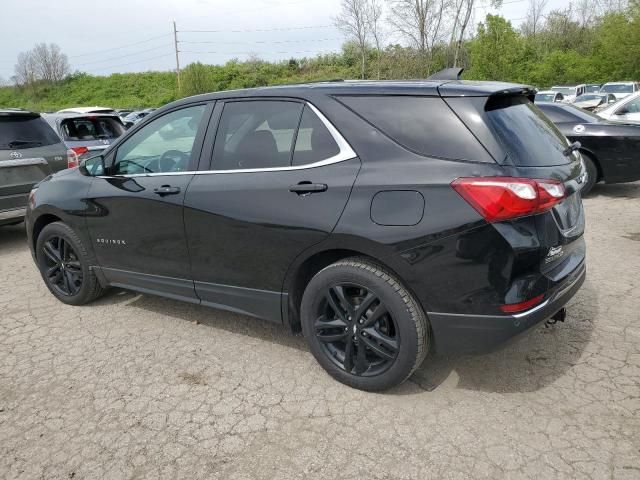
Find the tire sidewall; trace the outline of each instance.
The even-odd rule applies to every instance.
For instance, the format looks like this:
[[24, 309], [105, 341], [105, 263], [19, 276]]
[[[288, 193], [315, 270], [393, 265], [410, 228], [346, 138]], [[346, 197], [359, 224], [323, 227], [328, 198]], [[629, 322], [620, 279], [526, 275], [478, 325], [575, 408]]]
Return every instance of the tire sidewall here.
[[[90, 276], [92, 273], [90, 269], [88, 260], [83, 246], [71, 228], [61, 223], [57, 222], [48, 225], [44, 228], [38, 237], [36, 244], [36, 257], [38, 268], [45, 284], [49, 290], [56, 298], [65, 303], [73, 305], [80, 305], [84, 303], [91, 292]], [[59, 236], [72, 245], [74, 251], [78, 257], [82, 271], [83, 279], [82, 285], [78, 293], [70, 296], [64, 295], [56, 290], [49, 282], [46, 277], [45, 272], [47, 267], [43, 250], [44, 243], [54, 236]]]
[[593, 188], [597, 182], [598, 172], [595, 163], [589, 155], [582, 153], [582, 157], [587, 171], [587, 183], [583, 187], [581, 193], [583, 197], [587, 196], [591, 193]]
[[[301, 308], [301, 321], [303, 333], [315, 358], [331, 375], [342, 383], [366, 390], [382, 390], [397, 385], [407, 378], [413, 370], [418, 354], [418, 333], [414, 319], [409, 307], [399, 292], [390, 284], [372, 272], [365, 269], [343, 264], [343, 265], [330, 266], [319, 272], [309, 283], [304, 293]], [[338, 367], [326, 354], [315, 334], [314, 325], [319, 307], [328, 288], [341, 283], [361, 285], [374, 293], [392, 314], [399, 334], [400, 346], [397, 358], [391, 366], [381, 374], [370, 377], [353, 375]]]

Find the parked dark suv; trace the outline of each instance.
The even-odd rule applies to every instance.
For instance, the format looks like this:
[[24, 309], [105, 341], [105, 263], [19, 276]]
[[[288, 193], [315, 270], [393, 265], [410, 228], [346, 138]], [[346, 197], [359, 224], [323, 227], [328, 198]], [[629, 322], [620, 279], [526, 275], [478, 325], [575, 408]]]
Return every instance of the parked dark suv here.
[[38, 113], [15, 109], [0, 109], [0, 225], [12, 224], [21, 222], [25, 214], [28, 194], [32, 186], [50, 174], [58, 171], [67, 168], [67, 149], [56, 134]]
[[187, 98], [163, 107], [126, 133], [100, 157], [84, 161], [80, 168], [53, 175], [32, 192], [28, 218], [29, 243], [46, 284], [54, 295], [67, 304], [84, 304], [96, 298], [110, 285], [243, 313], [301, 329], [319, 363], [337, 380], [364, 390], [381, 390], [405, 381], [433, 348], [439, 352], [487, 350], [494, 347], [561, 311], [585, 279], [584, 217], [579, 190], [584, 177], [578, 154], [531, 102], [533, 91], [520, 85], [449, 80], [413, 82], [335, 82], [224, 92]]

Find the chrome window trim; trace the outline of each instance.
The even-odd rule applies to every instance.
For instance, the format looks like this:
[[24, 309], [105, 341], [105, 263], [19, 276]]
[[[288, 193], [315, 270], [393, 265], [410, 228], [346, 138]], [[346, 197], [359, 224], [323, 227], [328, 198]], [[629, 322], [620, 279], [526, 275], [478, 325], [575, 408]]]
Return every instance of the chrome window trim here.
[[[323, 160], [308, 164], [292, 166], [244, 169], [222, 170], [209, 170], [174, 172], [168, 172], [146, 173], [123, 175], [116, 175], [120, 178], [150, 177], [157, 176], [196, 175], [221, 174], [248, 173], [269, 172], [290, 171], [310, 169], [329, 165], [353, 159], [358, 156], [346, 140], [326, 117], [311, 103], [305, 101], [304, 104], [308, 106], [318, 117], [327, 129], [338, 146], [340, 152], [333, 156]], [[101, 176], [98, 178], [111, 178]]]

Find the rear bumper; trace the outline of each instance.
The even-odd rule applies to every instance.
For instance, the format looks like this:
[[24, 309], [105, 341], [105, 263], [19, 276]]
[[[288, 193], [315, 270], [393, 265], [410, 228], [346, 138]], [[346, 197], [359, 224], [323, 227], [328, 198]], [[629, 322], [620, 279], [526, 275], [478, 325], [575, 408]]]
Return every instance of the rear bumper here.
[[564, 281], [549, 292], [546, 300], [532, 309], [517, 314], [497, 316], [485, 315], [456, 314], [427, 312], [435, 340], [435, 348], [438, 353], [481, 353], [493, 350], [525, 332], [541, 322], [549, 318], [562, 309], [581, 287], [586, 277], [586, 265], [583, 261]]

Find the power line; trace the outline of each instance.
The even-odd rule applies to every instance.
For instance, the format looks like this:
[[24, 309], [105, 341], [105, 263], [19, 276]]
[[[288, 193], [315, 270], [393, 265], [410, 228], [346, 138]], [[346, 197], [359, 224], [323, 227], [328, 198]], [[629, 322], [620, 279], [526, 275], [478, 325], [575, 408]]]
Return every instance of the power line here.
[[261, 41], [239, 42], [231, 42], [209, 41], [188, 41], [180, 40], [179, 43], [182, 44], [211, 44], [234, 45], [257, 44], [280, 44], [299, 43], [303, 43], [333, 41], [344, 40], [341, 38], [322, 38], [324, 39], [293, 40]]
[[97, 69], [90, 69], [89, 73], [97, 71], [110, 70], [108, 69], [116, 68], [133, 65], [139, 63], [157, 59], [174, 55], [174, 52], [168, 53], [136, 61], [123, 64], [113, 65], [105, 67], [101, 67]]
[[317, 25], [313, 26], [293, 27], [283, 27], [267, 29], [249, 29], [227, 30], [179, 30], [178, 33], [237, 33], [260, 32], [290, 31], [303, 30], [321, 29], [332, 28], [336, 27], [333, 25]]
[[76, 58], [84, 56], [93, 55], [100, 53], [103, 53], [116, 50], [119, 50], [133, 46], [139, 45], [145, 43], [172, 35], [169, 33], [165, 34], [143, 40], [138, 42], [126, 44], [120, 46], [98, 51], [93, 51], [76, 55], [69, 56], [69, 58]]
[[264, 51], [260, 52], [252, 51], [200, 51], [180, 50], [180, 53], [191, 54], [213, 54], [236, 55], [245, 54], [249, 55], [254, 54], [292, 54], [309, 53], [313, 53], [317, 54], [322, 53], [333, 52], [333, 50], [323, 50], [319, 51], [315, 50], [309, 50], [287, 51]]
[[121, 55], [116, 57], [89, 62], [78, 64], [75, 66], [92, 65], [90, 64], [102, 63], [117, 60], [123, 58], [129, 57], [156, 50], [169, 47], [173, 45], [173, 43], [169, 44], [165, 44], [136, 52], [130, 53], [125, 55]]

